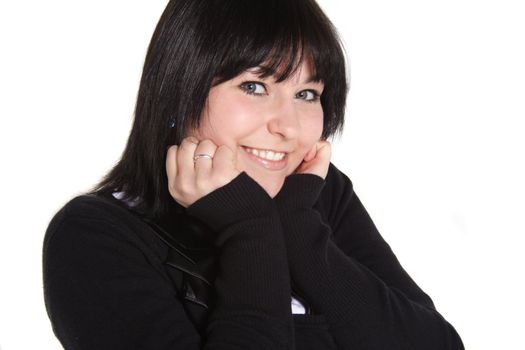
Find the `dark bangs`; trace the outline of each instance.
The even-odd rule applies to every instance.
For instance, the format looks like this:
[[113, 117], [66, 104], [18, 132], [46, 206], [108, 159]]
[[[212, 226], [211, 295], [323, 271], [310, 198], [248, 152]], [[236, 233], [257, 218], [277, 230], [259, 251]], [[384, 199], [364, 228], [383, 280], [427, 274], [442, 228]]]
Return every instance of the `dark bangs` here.
[[338, 35], [332, 24], [313, 0], [296, 0], [286, 1], [280, 0], [258, 1], [210, 1], [210, 3], [221, 3], [223, 6], [210, 6], [208, 10], [208, 25], [202, 27], [204, 37], [208, 37], [210, 46], [214, 51], [213, 56], [218, 60], [215, 73], [215, 84], [230, 80], [250, 68], [261, 67], [261, 77], [273, 76], [280, 82], [284, 81], [293, 75], [304, 61], [310, 65], [313, 80], [323, 82], [325, 86], [321, 99], [324, 115], [323, 138], [327, 138], [342, 129], [347, 91], [345, 60]]

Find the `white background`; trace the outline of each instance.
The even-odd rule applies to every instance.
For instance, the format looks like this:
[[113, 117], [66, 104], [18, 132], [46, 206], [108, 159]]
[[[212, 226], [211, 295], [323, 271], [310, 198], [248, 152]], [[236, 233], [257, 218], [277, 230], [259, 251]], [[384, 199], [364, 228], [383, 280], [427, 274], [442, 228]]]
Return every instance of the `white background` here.
[[[524, 140], [525, 96], [525, 11], [520, 8], [520, 1], [419, 0], [381, 1], [324, 0], [320, 2], [341, 33], [351, 65], [351, 84], [345, 133], [335, 142], [334, 163], [349, 175], [376, 224], [410, 274], [433, 299], [440, 312], [458, 329], [468, 349], [525, 349], [524, 328], [523, 236], [525, 232]], [[0, 6], [0, 162], [1, 166], [0, 291], [0, 349], [61, 349], [54, 337], [43, 304], [41, 272], [41, 249], [44, 232], [51, 217], [68, 199], [90, 188], [118, 159], [129, 132], [142, 63], [152, 31], [166, 3], [165, 0], [1, 1]]]

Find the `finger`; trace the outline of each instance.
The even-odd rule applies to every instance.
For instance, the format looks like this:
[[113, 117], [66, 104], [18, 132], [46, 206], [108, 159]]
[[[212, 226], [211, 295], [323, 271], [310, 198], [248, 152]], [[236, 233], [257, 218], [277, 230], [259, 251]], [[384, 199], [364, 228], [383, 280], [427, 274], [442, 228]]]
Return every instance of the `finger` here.
[[197, 147], [199, 142], [196, 138], [192, 137], [188, 137], [182, 141], [177, 153], [177, 174], [185, 178], [194, 176], [194, 167], [193, 158]]
[[208, 155], [213, 158], [205, 157], [194, 158], [194, 166], [197, 178], [202, 178], [208, 176], [211, 170], [214, 156], [217, 148], [217, 146], [209, 139], [201, 141], [195, 150], [194, 157], [201, 155]]
[[328, 172], [331, 156], [331, 144], [327, 141], [322, 141], [317, 143], [317, 150], [315, 160], [316, 158], [316, 166], [315, 173], [325, 179]]
[[178, 146], [174, 145], [169, 147], [167, 152], [166, 161], [166, 169], [168, 185], [168, 190], [171, 196], [175, 199], [177, 190], [175, 184], [177, 173], [177, 160], [176, 162], [177, 156]]
[[213, 163], [212, 176], [217, 179], [224, 184], [225, 184], [234, 178], [239, 172], [236, 168], [236, 161], [237, 157], [236, 152], [232, 151], [229, 147], [225, 145], [221, 145], [216, 150]]
[[168, 179], [168, 183], [169, 181], [174, 179], [177, 173], [177, 160], [176, 162], [178, 146], [174, 145], [170, 147], [169, 147], [167, 152], [166, 161], [166, 170]]
[[308, 173], [320, 176], [325, 179], [328, 172], [331, 156], [331, 146], [329, 142], [325, 141], [320, 141], [315, 144], [315, 157], [309, 161], [304, 161], [299, 167], [296, 171], [296, 173]]
[[328, 160], [328, 163], [331, 158], [331, 146], [330, 142], [326, 141], [319, 141], [316, 145], [316, 153], [315, 157], [319, 157], [321, 159], [325, 161]]
[[313, 146], [307, 154], [305, 155], [304, 160], [306, 162], [308, 162], [315, 158], [317, 150], [317, 143], [313, 145]]

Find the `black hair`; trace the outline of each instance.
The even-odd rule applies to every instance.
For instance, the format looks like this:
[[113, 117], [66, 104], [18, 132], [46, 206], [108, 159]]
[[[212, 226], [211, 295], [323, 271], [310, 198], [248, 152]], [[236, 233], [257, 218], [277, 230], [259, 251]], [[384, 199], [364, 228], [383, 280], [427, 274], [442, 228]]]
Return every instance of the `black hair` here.
[[198, 127], [210, 88], [214, 85], [233, 78], [250, 68], [265, 66], [260, 75], [265, 76], [274, 75], [279, 82], [289, 78], [304, 61], [310, 64], [315, 80], [325, 83], [321, 101], [324, 115], [323, 138], [328, 138], [341, 130], [343, 125], [347, 86], [344, 54], [336, 30], [314, 0], [171, 0], [160, 18], [148, 48], [140, 84], [135, 111], [135, 117], [127, 145], [119, 162], [94, 189], [95, 193], [123, 192], [125, 199], [136, 201], [138, 210], [154, 218], [168, 211], [174, 202], [168, 191], [165, 161], [167, 148], [171, 145], [180, 143], [189, 129]]

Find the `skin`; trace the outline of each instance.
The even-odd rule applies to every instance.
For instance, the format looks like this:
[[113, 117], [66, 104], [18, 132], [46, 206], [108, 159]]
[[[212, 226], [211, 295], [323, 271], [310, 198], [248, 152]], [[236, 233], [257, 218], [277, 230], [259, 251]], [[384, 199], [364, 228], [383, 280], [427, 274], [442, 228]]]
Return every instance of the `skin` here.
[[[214, 190], [227, 184], [243, 171], [251, 177], [273, 198], [281, 189], [286, 177], [293, 173], [309, 173], [325, 178], [327, 173], [331, 155], [330, 143], [320, 139], [323, 126], [323, 110], [319, 99], [324, 86], [321, 82], [310, 81], [309, 64], [303, 63], [294, 75], [285, 81], [277, 83], [274, 77], [260, 78], [257, 73], [257, 68], [251, 69], [232, 79], [211, 88], [199, 128], [191, 131], [179, 146], [171, 146], [167, 151], [166, 166], [170, 195], [185, 208]], [[280, 161], [262, 160], [247, 152], [246, 147], [258, 149], [285, 152], [286, 156]], [[193, 157], [198, 154], [210, 154], [214, 159], [200, 158], [194, 162]]]

